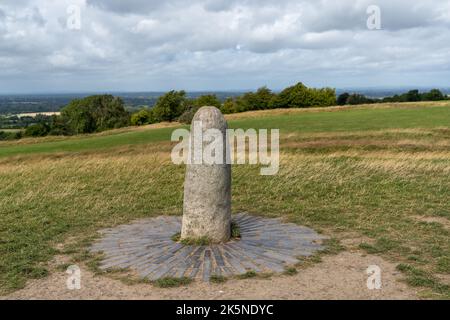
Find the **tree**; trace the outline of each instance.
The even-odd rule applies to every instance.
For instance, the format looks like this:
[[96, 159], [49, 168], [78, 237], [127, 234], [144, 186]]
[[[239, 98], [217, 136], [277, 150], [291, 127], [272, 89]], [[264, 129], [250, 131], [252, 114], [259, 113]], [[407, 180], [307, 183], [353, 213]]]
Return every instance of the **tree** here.
[[445, 100], [446, 98], [442, 92], [440, 90], [436, 89], [432, 89], [431, 91], [422, 95], [422, 100], [427, 101], [436, 101]]
[[374, 100], [371, 99], [361, 94], [354, 93], [350, 95], [349, 96], [347, 100], [347, 104], [351, 105], [366, 104], [374, 103]]
[[221, 112], [225, 114], [229, 114], [237, 112], [237, 106], [234, 98], [230, 97], [228, 97], [225, 101], [221, 108]]
[[338, 98], [337, 99], [337, 104], [339, 105], [343, 105], [347, 104], [347, 101], [350, 95], [350, 94], [346, 92], [341, 94], [340, 94]]
[[276, 98], [272, 99], [271, 104], [271, 108], [302, 108], [314, 106], [331, 106], [336, 104], [336, 99], [335, 90], [330, 88], [317, 89], [313, 89], [307, 88], [303, 83], [297, 83], [296, 85], [286, 88], [282, 92], [278, 94]]
[[256, 103], [258, 107], [257, 109], [269, 109], [271, 101], [276, 97], [276, 93], [275, 95], [271, 90], [264, 86], [264, 87], [259, 88], [255, 94], [255, 97]]
[[1, 131], [0, 129], [0, 141], [9, 140], [11, 139], [11, 134], [9, 132]]
[[186, 99], [184, 105], [185, 111], [177, 118], [180, 123], [190, 124], [196, 112], [202, 107], [207, 106], [211, 106], [215, 107], [219, 109], [221, 108], [221, 102], [214, 93], [209, 95], [202, 95], [194, 99]]
[[109, 129], [122, 127], [129, 124], [129, 114], [124, 108], [123, 100], [117, 97], [113, 97], [112, 95], [95, 95], [81, 99], [76, 99], [70, 102], [61, 112], [62, 119], [64, 120], [71, 134], [76, 134], [97, 132]]
[[221, 103], [220, 101], [215, 94], [210, 94], [212, 95], [202, 95], [197, 98], [193, 100], [193, 105], [198, 108], [205, 106], [213, 106], [219, 108], [221, 107]]
[[138, 126], [154, 123], [156, 122], [153, 112], [153, 110], [145, 109], [143, 109], [131, 115], [131, 125]]
[[304, 107], [308, 105], [307, 96], [307, 87], [300, 83], [298, 83], [295, 85], [287, 88], [280, 92], [276, 98], [272, 102], [271, 108], [299, 108]]
[[25, 136], [32, 137], [42, 137], [48, 135], [50, 131], [50, 125], [42, 122], [42, 123], [35, 124], [28, 126], [25, 130]]
[[60, 116], [53, 115], [50, 122], [50, 130], [49, 134], [52, 135], [68, 135], [70, 134], [70, 130], [67, 125], [63, 118]]
[[182, 114], [178, 119], [179, 122], [185, 124], [191, 124], [193, 118], [195, 114], [198, 110], [200, 108], [196, 107], [191, 107]]
[[336, 93], [334, 89], [328, 88], [323, 88], [319, 89], [309, 89], [309, 91], [312, 97], [310, 106], [315, 106], [319, 107], [332, 106], [336, 105]]
[[159, 121], [167, 121], [171, 122], [175, 120], [187, 109], [186, 91], [170, 91], [162, 96], [158, 98], [158, 99], [153, 110], [155, 118]]
[[89, 106], [81, 101], [77, 99], [70, 102], [68, 106], [61, 110], [61, 116], [66, 124], [71, 134], [75, 134], [88, 133], [94, 132], [96, 128], [94, 119], [91, 111]]
[[269, 88], [265, 87], [261, 87], [255, 92], [249, 92], [240, 97], [236, 100], [237, 106], [237, 110], [241, 111], [246, 111], [259, 110], [268, 109], [272, 100], [275, 96]]
[[407, 93], [406, 94], [406, 101], [411, 102], [422, 101], [421, 96], [419, 92], [419, 90], [411, 90]]

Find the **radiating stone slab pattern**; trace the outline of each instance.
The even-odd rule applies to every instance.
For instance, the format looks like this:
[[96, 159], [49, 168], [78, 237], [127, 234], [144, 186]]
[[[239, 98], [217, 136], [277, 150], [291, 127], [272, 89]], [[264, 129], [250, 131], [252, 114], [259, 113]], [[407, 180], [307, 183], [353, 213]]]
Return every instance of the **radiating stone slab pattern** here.
[[321, 249], [320, 241], [324, 238], [308, 228], [289, 223], [284, 223], [278, 219], [261, 218], [243, 213], [233, 216], [233, 220], [240, 226], [241, 234], [241, 240], [232, 240], [223, 244], [214, 244], [206, 246], [190, 246], [175, 242], [170, 238], [181, 231], [181, 217], [163, 216], [141, 220], [135, 223], [101, 231], [103, 236], [100, 240], [93, 244], [90, 251], [104, 254], [104, 258], [101, 264], [101, 269], [129, 269], [138, 273], [140, 277], [152, 280], [168, 277], [188, 277], [208, 281], [212, 275], [223, 276], [227, 277], [246, 273], [251, 270], [258, 272], [283, 272], [287, 266], [298, 263], [298, 257], [308, 256]]

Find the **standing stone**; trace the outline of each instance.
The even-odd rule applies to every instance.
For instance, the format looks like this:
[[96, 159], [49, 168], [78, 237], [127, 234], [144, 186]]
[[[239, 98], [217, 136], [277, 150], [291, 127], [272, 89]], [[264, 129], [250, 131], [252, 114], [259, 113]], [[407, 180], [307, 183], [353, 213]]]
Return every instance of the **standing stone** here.
[[[195, 115], [192, 121], [190, 136], [190, 154], [191, 160], [187, 163], [184, 190], [184, 201], [181, 239], [196, 239], [204, 237], [215, 243], [227, 242], [230, 238], [231, 208], [231, 163], [227, 161], [228, 140], [226, 135], [227, 123], [219, 109], [212, 107], [201, 107]], [[212, 152], [213, 156], [218, 154], [221, 161], [209, 162], [202, 161], [202, 152], [211, 150], [211, 141], [215, 141], [214, 145], [219, 147], [221, 153]], [[216, 140], [207, 138], [211, 132], [221, 133]]]

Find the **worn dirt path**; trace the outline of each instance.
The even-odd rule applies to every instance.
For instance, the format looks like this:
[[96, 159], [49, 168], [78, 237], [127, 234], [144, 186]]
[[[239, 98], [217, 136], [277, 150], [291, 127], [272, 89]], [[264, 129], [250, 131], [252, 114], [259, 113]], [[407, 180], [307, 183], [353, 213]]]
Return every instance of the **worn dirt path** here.
[[[25, 288], [1, 298], [4, 299], [419, 299], [417, 292], [402, 282], [402, 275], [395, 270], [395, 265], [377, 256], [365, 255], [357, 251], [347, 251], [335, 256], [325, 256], [322, 262], [308, 268], [299, 270], [298, 274], [291, 276], [282, 275], [264, 279], [230, 280], [223, 284], [211, 284], [199, 282], [195, 282], [185, 287], [166, 289], [157, 288], [149, 284], [141, 284], [129, 285], [106, 276], [96, 276], [84, 266], [80, 265], [82, 273], [80, 290], [68, 290], [66, 286], [67, 273], [60, 271], [54, 271], [45, 279], [30, 281]], [[366, 283], [368, 277], [365, 270], [371, 265], [378, 265], [382, 271], [382, 290], [368, 290]], [[53, 264], [61, 263], [64, 257], [57, 257]]]

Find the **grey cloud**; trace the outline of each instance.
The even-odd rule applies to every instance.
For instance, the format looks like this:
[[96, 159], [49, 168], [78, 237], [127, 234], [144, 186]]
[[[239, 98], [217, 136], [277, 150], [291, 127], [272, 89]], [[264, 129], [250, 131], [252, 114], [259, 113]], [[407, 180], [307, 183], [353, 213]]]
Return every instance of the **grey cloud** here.
[[38, 26], [43, 27], [46, 23], [46, 21], [38, 8], [34, 7], [32, 10], [32, 12], [30, 15], [30, 20], [35, 24]]
[[129, 0], [125, 1], [121, 0], [87, 0], [87, 4], [91, 6], [121, 14], [126, 13], [144, 14], [161, 7], [167, 4], [172, 0], [163, 1], [159, 0]]
[[226, 11], [233, 7], [234, 4], [233, 1], [229, 0], [210, 0], [205, 2], [204, 7], [207, 11], [211, 11], [215, 12], [220, 11]]
[[[129, 1], [107, 0], [37, 0], [29, 1], [0, 2], [0, 63], [2, 67], [0, 78], [0, 92], [17, 87], [27, 91], [60, 88], [136, 90], [163, 90], [175, 88], [196, 89], [227, 89], [252, 88], [262, 85], [278, 88], [300, 80], [312, 85], [377, 85], [426, 81], [448, 83], [450, 60], [450, 4], [445, 0], [419, 0], [414, 2], [403, 0], [308, 1], [304, 0], [205, 0]], [[379, 4], [381, 9], [382, 31], [369, 31], [366, 26], [368, 4]], [[66, 29], [67, 5], [78, 4], [81, 8], [82, 30]]]

